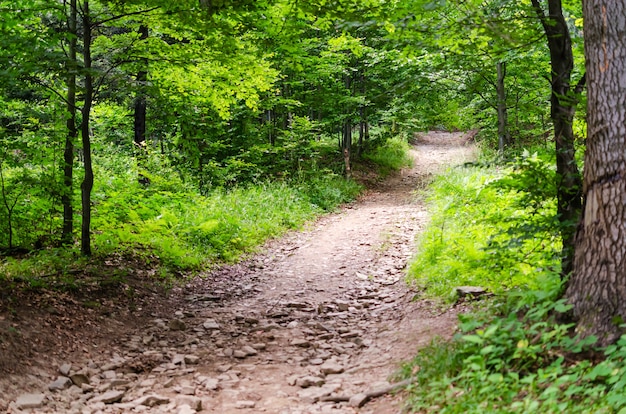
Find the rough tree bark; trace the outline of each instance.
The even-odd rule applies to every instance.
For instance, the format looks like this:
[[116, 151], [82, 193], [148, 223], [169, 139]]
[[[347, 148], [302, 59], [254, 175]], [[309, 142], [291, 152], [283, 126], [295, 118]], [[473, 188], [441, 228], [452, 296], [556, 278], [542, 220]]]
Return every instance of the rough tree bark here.
[[539, 0], [530, 0], [541, 23], [547, 38], [551, 62], [551, 118], [553, 123], [556, 152], [557, 176], [557, 194], [558, 202], [557, 211], [561, 225], [561, 235], [563, 243], [562, 256], [562, 276], [570, 275], [572, 269], [574, 249], [574, 238], [582, 204], [582, 182], [575, 158], [575, 140], [572, 125], [575, 112], [576, 101], [575, 94], [570, 85], [574, 61], [573, 57], [571, 39], [567, 23], [563, 14], [561, 0], [548, 0], [548, 14], [544, 12]]
[[81, 184], [82, 217], [81, 234], [81, 253], [88, 256], [92, 254], [91, 245], [91, 235], [90, 231], [91, 223], [91, 193], [93, 186], [94, 179], [91, 154], [90, 129], [90, 116], [94, 93], [92, 67], [91, 46], [92, 39], [91, 32], [91, 23], [89, 1], [85, 0], [82, 9], [83, 39], [84, 85], [84, 102], [82, 110], [82, 115], [81, 130], [84, 160], [84, 178]]
[[573, 306], [573, 314], [578, 323], [578, 330], [585, 335], [597, 335], [602, 346], [615, 341], [624, 330], [620, 325], [626, 321], [626, 0], [585, 0], [583, 4], [587, 82], [588, 86], [588, 132], [583, 184], [584, 202], [583, 216], [578, 226], [573, 273], [565, 294]]
[[67, 87], [67, 105], [68, 117], [66, 121], [67, 132], [64, 149], [63, 184], [62, 204], [63, 206], [63, 220], [61, 240], [62, 244], [73, 244], [73, 205], [72, 207], [73, 184], [74, 144], [78, 136], [78, 132], [76, 122], [76, 99], [77, 55], [77, 0], [71, 0], [69, 5], [68, 22], [68, 27], [69, 39], [67, 68], [68, 72]]

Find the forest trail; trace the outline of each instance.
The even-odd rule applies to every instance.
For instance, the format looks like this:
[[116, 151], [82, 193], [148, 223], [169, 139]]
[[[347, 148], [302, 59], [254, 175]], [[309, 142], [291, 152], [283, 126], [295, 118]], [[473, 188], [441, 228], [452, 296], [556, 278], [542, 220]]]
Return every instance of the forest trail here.
[[[99, 340], [77, 347], [76, 352], [48, 358], [48, 368], [31, 372], [27, 379], [0, 379], [0, 406], [10, 403], [8, 412], [20, 412], [26, 391], [40, 397], [28, 412], [47, 413], [215, 413], [226, 414], [268, 413], [272, 414], [355, 413], [389, 414], [402, 412], [402, 396], [385, 395], [356, 408], [347, 402], [323, 401], [329, 397], [351, 396], [385, 387], [401, 362], [411, 358], [418, 348], [430, 342], [433, 337], [452, 335], [456, 322], [456, 310], [437, 307], [427, 301], [413, 299], [416, 293], [404, 284], [406, 262], [415, 250], [415, 238], [427, 222], [427, 210], [414, 191], [424, 187], [432, 173], [474, 159], [474, 146], [466, 144], [462, 133], [431, 132], [420, 137], [414, 148], [415, 166], [395, 175], [337, 213], [321, 218], [307, 229], [268, 243], [262, 253], [240, 264], [228, 266], [171, 291], [166, 303], [152, 310], [150, 316], [132, 321], [133, 315], [98, 326], [102, 335]], [[56, 378], [58, 391], [49, 391]]]

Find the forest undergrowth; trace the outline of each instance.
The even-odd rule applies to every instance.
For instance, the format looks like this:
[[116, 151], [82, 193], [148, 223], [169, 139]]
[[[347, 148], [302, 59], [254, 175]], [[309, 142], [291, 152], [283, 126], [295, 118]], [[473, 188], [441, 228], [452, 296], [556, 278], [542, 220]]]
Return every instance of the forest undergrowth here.
[[596, 337], [579, 338], [572, 324], [563, 323], [571, 306], [558, 297], [563, 286], [559, 274], [559, 228], [556, 219], [556, 197], [553, 154], [540, 149], [536, 152], [526, 151], [509, 164], [480, 162], [451, 170], [437, 177], [424, 195], [430, 200], [432, 214], [429, 226], [421, 235], [418, 242], [418, 252], [410, 266], [408, 279], [427, 296], [447, 302], [458, 300], [454, 287], [461, 285], [482, 286], [494, 294], [473, 303], [473, 312], [460, 316], [458, 331], [451, 341], [436, 340], [402, 368], [400, 377], [415, 379], [409, 389], [409, 404], [411, 412], [454, 413], [626, 413], [626, 337], [622, 337], [616, 344], [602, 349], [594, 346]]
[[[172, 284], [185, 275], [191, 275], [221, 263], [234, 262], [255, 251], [265, 242], [290, 230], [301, 228], [316, 217], [358, 197], [365, 188], [358, 181], [344, 178], [337, 160], [335, 143], [331, 139], [303, 145], [291, 154], [280, 154], [274, 162], [267, 160], [276, 156], [269, 147], [263, 156], [231, 177], [235, 184], [201, 188], [165, 157], [155, 152], [144, 159], [141, 169], [134, 158], [104, 144], [96, 154], [96, 175], [107, 178], [96, 182], [93, 197], [93, 228], [94, 255], [85, 258], [78, 252], [78, 245], [37, 249], [15, 249], [18, 254], [6, 255], [0, 260], [0, 279], [7, 289], [44, 289], [77, 290], [85, 273], [99, 274], [99, 270], [114, 257], [121, 255], [152, 270], [157, 283]], [[409, 146], [405, 138], [397, 137], [369, 142], [370, 152], [362, 158], [365, 164], [355, 161], [356, 169], [375, 169], [366, 174], [386, 174], [409, 164], [411, 160], [407, 155]], [[33, 192], [26, 195], [31, 204], [18, 205], [13, 220], [20, 225], [15, 240], [30, 243], [28, 228], [45, 235], [45, 229], [40, 227], [46, 218], [36, 223], [37, 205], [48, 203]], [[102, 279], [124, 281], [130, 274], [121, 268]], [[140, 175], [149, 180], [149, 185], [142, 184], [136, 178]], [[245, 175], [251, 169], [256, 169], [255, 179]], [[299, 168], [294, 168], [293, 158], [298, 160]], [[60, 224], [57, 217], [52, 224]]]

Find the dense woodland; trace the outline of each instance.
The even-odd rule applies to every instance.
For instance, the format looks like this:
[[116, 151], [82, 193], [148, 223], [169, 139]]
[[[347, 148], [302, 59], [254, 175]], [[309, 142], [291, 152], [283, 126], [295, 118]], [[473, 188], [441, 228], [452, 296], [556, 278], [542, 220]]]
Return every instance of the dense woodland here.
[[413, 402], [417, 410], [439, 410], [437, 396], [450, 395], [450, 413], [470, 410], [565, 411], [590, 404], [607, 413], [626, 408], [623, 327], [625, 290], [623, 212], [625, 45], [625, 1], [572, 1], [568, 0], [404, 1], [361, 0], [165, 1], [1, 0], [0, 99], [0, 276], [11, 286], [72, 285], [72, 275], [84, 265], [118, 252], [155, 261], [163, 277], [239, 258], [266, 240], [356, 197], [362, 187], [351, 177], [361, 168], [375, 168], [384, 173], [403, 166], [412, 134], [430, 129], [475, 130], [482, 154], [478, 162], [435, 179], [433, 186], [433, 222], [418, 242], [420, 252], [409, 270], [411, 282], [446, 301], [453, 284], [481, 284], [499, 295], [488, 313], [462, 320], [462, 334], [445, 346], [437, 344], [417, 357], [420, 386]]

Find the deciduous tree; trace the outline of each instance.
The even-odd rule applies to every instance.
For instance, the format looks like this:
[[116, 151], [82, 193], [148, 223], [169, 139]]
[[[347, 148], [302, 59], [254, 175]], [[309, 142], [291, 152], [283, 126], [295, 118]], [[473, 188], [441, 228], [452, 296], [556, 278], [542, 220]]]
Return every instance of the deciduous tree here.
[[573, 313], [578, 323], [578, 330], [585, 335], [596, 334], [601, 344], [614, 342], [624, 330], [623, 326], [626, 320], [626, 0], [587, 0], [583, 2], [588, 106], [588, 132], [583, 184], [584, 198], [583, 216], [577, 230], [573, 271], [565, 295], [573, 305]]

